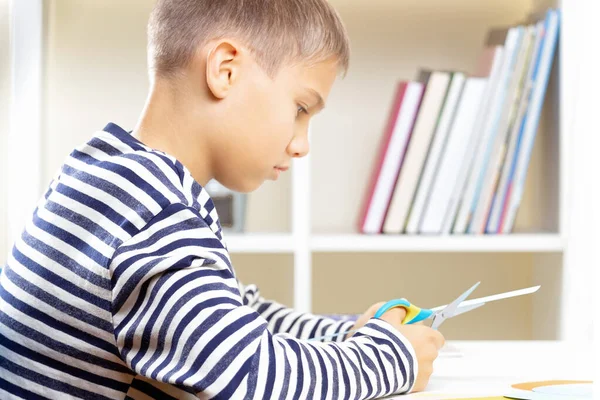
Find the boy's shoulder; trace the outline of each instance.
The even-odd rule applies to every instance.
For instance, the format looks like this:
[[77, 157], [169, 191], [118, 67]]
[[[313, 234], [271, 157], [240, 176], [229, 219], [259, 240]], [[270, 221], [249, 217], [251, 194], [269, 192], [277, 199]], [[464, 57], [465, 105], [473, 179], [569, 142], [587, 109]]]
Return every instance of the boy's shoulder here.
[[138, 226], [148, 222], [171, 204], [179, 204], [196, 209], [202, 216], [210, 214], [214, 206], [207, 192], [193, 178], [188, 170], [175, 158], [160, 151], [147, 147], [128, 132], [114, 123], [110, 123], [101, 130], [95, 133], [90, 140], [73, 150], [61, 168], [59, 180], [66, 180], [74, 183], [91, 197], [101, 201], [105, 201], [116, 208], [134, 212], [140, 216]]

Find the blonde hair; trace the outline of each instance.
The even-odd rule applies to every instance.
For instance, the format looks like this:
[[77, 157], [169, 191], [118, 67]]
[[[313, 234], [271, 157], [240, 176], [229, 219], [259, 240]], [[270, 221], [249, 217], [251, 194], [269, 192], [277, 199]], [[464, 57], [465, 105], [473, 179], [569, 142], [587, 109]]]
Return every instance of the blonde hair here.
[[333, 58], [337, 61], [339, 68], [346, 74], [349, 63], [350, 51], [347, 33], [338, 14], [326, 0], [158, 0], [151, 15], [148, 26], [148, 53], [150, 70], [158, 76], [169, 76], [188, 65], [196, 51], [209, 41], [227, 36], [234, 37], [242, 41], [252, 52], [258, 63], [272, 78], [284, 63], [305, 62], [318, 62]]

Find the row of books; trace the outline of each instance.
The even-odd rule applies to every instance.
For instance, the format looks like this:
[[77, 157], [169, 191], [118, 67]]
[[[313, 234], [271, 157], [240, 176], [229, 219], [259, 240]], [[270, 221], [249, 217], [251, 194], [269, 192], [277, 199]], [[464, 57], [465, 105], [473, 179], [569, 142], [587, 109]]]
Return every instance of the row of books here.
[[399, 82], [359, 221], [359, 231], [363, 233], [460, 234], [511, 233], [519, 205], [555, 52], [559, 25], [559, 11], [551, 8], [540, 21], [490, 30], [475, 71], [471, 75], [458, 71], [420, 70], [417, 79]]

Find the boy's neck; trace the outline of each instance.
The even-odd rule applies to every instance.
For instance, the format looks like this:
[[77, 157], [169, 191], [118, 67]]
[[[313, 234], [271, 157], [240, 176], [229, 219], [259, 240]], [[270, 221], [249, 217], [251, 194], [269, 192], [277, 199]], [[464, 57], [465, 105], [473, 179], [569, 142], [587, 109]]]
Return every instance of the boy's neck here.
[[188, 169], [193, 177], [200, 185], [205, 186], [213, 177], [210, 157], [211, 153], [207, 137], [194, 128], [200, 125], [197, 116], [188, 115], [185, 110], [191, 110], [190, 106], [184, 103], [190, 99], [184, 94], [178, 92], [166, 83], [156, 82], [152, 87], [144, 108], [132, 135], [147, 146], [165, 153], [174, 157]]

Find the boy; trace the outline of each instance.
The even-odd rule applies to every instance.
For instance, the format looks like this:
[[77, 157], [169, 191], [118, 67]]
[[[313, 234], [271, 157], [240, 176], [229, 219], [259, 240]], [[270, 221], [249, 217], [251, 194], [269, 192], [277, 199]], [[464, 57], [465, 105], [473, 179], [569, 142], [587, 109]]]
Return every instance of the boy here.
[[[213, 177], [233, 190], [249, 192], [288, 169], [292, 159], [308, 154], [307, 130], [309, 118], [323, 108], [337, 74], [348, 67], [349, 49], [347, 37], [339, 17], [324, 0], [158, 0], [149, 22], [149, 55], [151, 90], [138, 124], [131, 134], [111, 122], [86, 143], [73, 151], [43, 197], [12, 252], [0, 278], [0, 398], [73, 398], [100, 399], [265, 398], [306, 399], [369, 398], [424, 389], [444, 338], [426, 326], [401, 326], [404, 312], [394, 308], [379, 319], [372, 318], [379, 305], [372, 306], [357, 322], [341, 322], [297, 312], [261, 298], [255, 286], [243, 286], [236, 280], [214, 206], [203, 187]], [[356, 332], [348, 338], [338, 336], [327, 342], [309, 340], [355, 328]]]

